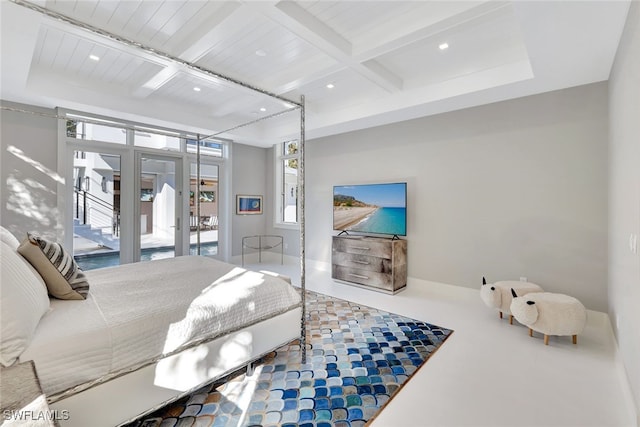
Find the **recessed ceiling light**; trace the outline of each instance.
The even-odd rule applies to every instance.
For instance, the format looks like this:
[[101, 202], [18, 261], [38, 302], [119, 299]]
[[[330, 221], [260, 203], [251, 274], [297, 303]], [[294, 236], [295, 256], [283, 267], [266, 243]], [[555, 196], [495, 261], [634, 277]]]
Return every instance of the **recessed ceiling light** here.
[[330, 83], [325, 86], [330, 89], [331, 89], [335, 87], [333, 83]]
[[265, 112], [268, 110], [266, 108], [262, 107], [260, 109], [261, 112]]
[[445, 50], [448, 49], [449, 46], [448, 43], [444, 42], [446, 43], [442, 43], [439, 45], [439, 49], [441, 50]]
[[197, 92], [200, 92], [201, 90], [201, 88], [199, 87], [194, 87], [193, 90]]
[[96, 55], [92, 54], [88, 57], [92, 60], [95, 61], [99, 61], [100, 59], [100, 57]]
[[267, 52], [261, 49], [259, 49], [255, 51], [255, 53], [257, 56], [264, 57], [267, 55]]

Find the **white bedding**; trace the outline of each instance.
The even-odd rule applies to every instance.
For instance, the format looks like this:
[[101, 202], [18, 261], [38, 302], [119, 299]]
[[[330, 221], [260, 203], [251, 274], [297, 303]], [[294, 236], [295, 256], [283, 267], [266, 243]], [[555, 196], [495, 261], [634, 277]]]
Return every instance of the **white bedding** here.
[[281, 279], [260, 273], [250, 271], [206, 257], [188, 256], [86, 271], [91, 288], [86, 301], [52, 300], [51, 309], [41, 320], [30, 345], [20, 358], [21, 362], [34, 359], [43, 391], [50, 396], [82, 383], [137, 367], [181, 350], [195, 343], [210, 339], [258, 322], [300, 306], [301, 300], [297, 290]]

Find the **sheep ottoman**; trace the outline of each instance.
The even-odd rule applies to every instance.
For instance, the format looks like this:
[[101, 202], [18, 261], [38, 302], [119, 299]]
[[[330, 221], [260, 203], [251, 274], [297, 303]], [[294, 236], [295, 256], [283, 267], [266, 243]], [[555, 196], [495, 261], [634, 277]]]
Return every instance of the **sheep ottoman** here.
[[512, 290], [513, 297], [510, 309], [516, 320], [529, 328], [529, 335], [533, 336], [533, 330], [544, 334], [544, 344], [548, 345], [549, 335], [564, 336], [572, 336], [573, 344], [577, 344], [577, 335], [583, 331], [587, 319], [586, 309], [580, 301], [573, 297], [567, 295], [547, 292], [535, 293], [519, 296], [516, 291]]
[[513, 317], [510, 310], [512, 299], [511, 289], [515, 289], [519, 295], [523, 295], [534, 292], [543, 292], [542, 288], [538, 285], [530, 282], [514, 281], [500, 281], [493, 284], [487, 284], [484, 276], [480, 294], [482, 299], [487, 306], [499, 310], [499, 317], [503, 319], [503, 313], [509, 315], [509, 323], [513, 324]]

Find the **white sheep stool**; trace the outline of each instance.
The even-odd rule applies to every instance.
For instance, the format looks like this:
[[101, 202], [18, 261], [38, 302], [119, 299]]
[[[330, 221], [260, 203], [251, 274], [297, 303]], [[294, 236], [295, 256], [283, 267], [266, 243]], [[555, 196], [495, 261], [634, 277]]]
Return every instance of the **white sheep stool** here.
[[516, 320], [529, 328], [529, 336], [533, 336], [533, 330], [544, 334], [544, 344], [548, 345], [549, 335], [564, 336], [572, 336], [573, 344], [577, 344], [577, 335], [581, 333], [585, 327], [587, 315], [584, 305], [574, 297], [562, 294], [545, 292], [528, 294], [523, 296], [518, 296], [515, 290], [512, 290], [512, 298], [511, 311]]
[[513, 317], [510, 310], [512, 299], [511, 289], [515, 289], [519, 295], [523, 295], [534, 292], [543, 292], [543, 289], [538, 285], [530, 282], [514, 281], [500, 281], [490, 285], [486, 284], [486, 280], [483, 276], [483, 282], [480, 294], [482, 299], [486, 305], [492, 308], [496, 308], [499, 312], [500, 319], [503, 319], [503, 313], [509, 315], [509, 323], [513, 325]]

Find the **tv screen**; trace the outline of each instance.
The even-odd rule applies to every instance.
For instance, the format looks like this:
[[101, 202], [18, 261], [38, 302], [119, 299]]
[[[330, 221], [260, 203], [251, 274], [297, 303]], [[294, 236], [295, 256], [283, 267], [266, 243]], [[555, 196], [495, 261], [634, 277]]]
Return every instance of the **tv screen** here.
[[333, 230], [341, 231], [406, 236], [406, 183], [385, 183], [379, 184], [344, 185], [334, 186], [333, 193]]

